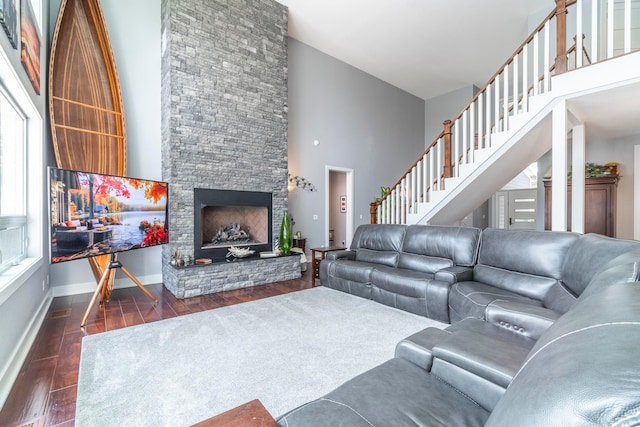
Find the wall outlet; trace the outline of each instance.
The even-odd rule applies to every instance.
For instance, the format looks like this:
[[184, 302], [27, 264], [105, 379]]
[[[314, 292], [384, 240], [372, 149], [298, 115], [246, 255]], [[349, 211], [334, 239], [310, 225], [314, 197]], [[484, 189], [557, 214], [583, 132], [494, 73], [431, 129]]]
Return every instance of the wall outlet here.
[[44, 293], [46, 284], [45, 282], [45, 279], [43, 279], [42, 282], [42, 290]]
[[313, 220], [318, 220], [318, 215], [317, 214], [313, 214]]

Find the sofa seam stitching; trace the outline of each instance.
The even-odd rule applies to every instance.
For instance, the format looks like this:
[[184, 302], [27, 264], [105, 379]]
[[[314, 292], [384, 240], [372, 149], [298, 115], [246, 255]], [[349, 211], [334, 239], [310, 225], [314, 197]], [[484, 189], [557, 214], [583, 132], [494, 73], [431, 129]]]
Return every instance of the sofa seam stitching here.
[[560, 340], [569, 336], [589, 330], [601, 327], [612, 326], [635, 325], [640, 325], [640, 322], [609, 322], [607, 323], [593, 325], [578, 329], [561, 335], [546, 343], [525, 361], [514, 377], [513, 379], [515, 379], [529, 363], [532, 360], [542, 351], [552, 344]]
[[339, 402], [326, 398], [321, 398], [318, 400], [322, 400], [330, 402], [335, 404], [344, 406], [348, 408], [348, 409], [352, 411], [365, 421], [368, 424], [372, 427], [376, 426], [373, 424], [365, 417], [349, 405], [345, 403]]

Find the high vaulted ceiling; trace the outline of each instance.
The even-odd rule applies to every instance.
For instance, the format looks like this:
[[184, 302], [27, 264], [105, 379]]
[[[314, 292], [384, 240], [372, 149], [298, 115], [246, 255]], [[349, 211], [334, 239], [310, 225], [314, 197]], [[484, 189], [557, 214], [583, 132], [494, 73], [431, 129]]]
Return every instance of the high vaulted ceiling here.
[[289, 7], [289, 35], [293, 38], [423, 99], [428, 99], [473, 84], [481, 88], [529, 34], [529, 28], [537, 26], [555, 6], [554, 0], [276, 0]]

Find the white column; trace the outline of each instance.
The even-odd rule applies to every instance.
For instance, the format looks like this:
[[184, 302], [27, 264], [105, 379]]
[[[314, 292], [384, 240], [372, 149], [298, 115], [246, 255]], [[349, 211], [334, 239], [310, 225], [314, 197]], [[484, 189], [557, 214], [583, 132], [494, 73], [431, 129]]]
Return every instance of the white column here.
[[634, 227], [634, 240], [640, 240], [640, 198], [637, 194], [640, 192], [636, 189], [640, 189], [640, 145], [635, 145], [634, 150], [634, 190], [634, 198], [633, 203], [634, 211], [633, 209]]
[[566, 213], [567, 209], [567, 116], [566, 103], [563, 99], [553, 110], [552, 115], [552, 217], [552, 230], [561, 231], [567, 231]]
[[585, 216], [584, 214], [585, 206], [585, 126], [586, 125], [583, 124], [573, 127], [572, 138], [572, 185], [571, 208], [571, 229], [575, 232], [584, 233], [584, 226]]

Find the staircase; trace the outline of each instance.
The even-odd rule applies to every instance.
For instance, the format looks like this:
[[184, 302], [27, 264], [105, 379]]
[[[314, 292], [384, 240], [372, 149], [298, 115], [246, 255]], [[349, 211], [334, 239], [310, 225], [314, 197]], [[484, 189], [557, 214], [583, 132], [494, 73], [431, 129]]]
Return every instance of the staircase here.
[[[637, 22], [631, 22], [631, 5], [640, 1], [624, 0], [622, 10], [617, 0], [559, 0], [556, 7], [494, 75], [454, 120], [445, 122], [443, 131], [398, 181], [381, 201], [371, 204], [371, 223], [428, 224], [452, 224], [459, 221], [484, 202], [530, 164], [552, 148], [552, 111], [560, 105], [576, 104], [567, 108], [574, 122], [581, 120], [580, 116], [591, 114], [591, 119], [597, 120], [598, 114], [593, 114], [594, 104], [589, 97], [606, 96], [609, 91], [615, 96], [640, 90], [640, 50], [631, 43], [634, 26], [640, 26]], [[622, 105], [620, 114], [637, 116], [637, 111], [625, 111]], [[618, 104], [611, 100], [605, 106], [607, 110], [615, 109]], [[580, 111], [581, 106], [592, 106], [590, 111]]]

